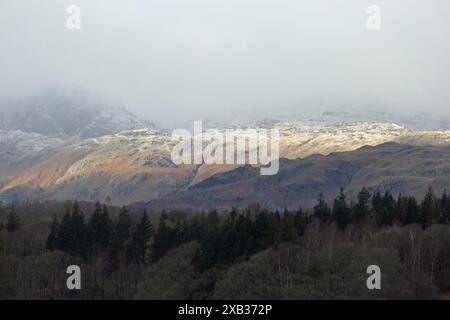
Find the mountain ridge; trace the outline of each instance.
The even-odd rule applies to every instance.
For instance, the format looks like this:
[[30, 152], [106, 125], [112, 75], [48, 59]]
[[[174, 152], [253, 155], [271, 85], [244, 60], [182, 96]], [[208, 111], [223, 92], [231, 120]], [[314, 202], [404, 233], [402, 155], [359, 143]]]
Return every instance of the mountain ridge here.
[[[155, 129], [138, 129], [105, 136], [87, 139], [62, 149], [44, 161], [9, 178], [0, 189], [0, 195], [4, 200], [13, 199], [52, 199], [63, 200], [75, 198], [92, 201], [110, 198], [114, 204], [122, 205], [147, 200], [155, 200], [194, 187], [206, 179], [219, 173], [233, 170], [237, 165], [176, 165], [171, 162], [170, 152], [175, 143], [169, 134]], [[398, 125], [361, 123], [353, 124], [343, 124], [333, 127], [307, 127], [290, 123], [280, 126], [280, 156], [291, 159], [303, 158], [320, 154], [332, 154], [341, 151], [351, 151], [367, 145], [377, 145], [390, 141], [396, 141], [403, 144], [432, 145], [448, 145], [450, 141], [450, 132], [415, 132]]]
[[258, 203], [264, 207], [281, 209], [285, 207], [296, 209], [300, 206], [313, 207], [319, 193], [323, 193], [326, 200], [331, 201], [343, 186], [354, 201], [357, 192], [363, 187], [367, 187], [370, 191], [388, 189], [395, 194], [399, 192], [404, 194], [423, 195], [429, 186], [433, 186], [436, 190], [442, 191], [450, 188], [450, 164], [446, 160], [450, 154], [450, 146], [418, 146], [406, 145], [393, 142], [387, 142], [377, 146], [365, 146], [354, 151], [333, 153], [326, 155], [313, 155], [303, 159], [280, 159], [280, 172], [273, 176], [260, 176], [257, 168], [246, 166], [227, 172], [217, 174], [180, 193], [168, 195], [160, 199], [147, 202], [146, 206], [151, 209], [201, 209], [244, 207]]

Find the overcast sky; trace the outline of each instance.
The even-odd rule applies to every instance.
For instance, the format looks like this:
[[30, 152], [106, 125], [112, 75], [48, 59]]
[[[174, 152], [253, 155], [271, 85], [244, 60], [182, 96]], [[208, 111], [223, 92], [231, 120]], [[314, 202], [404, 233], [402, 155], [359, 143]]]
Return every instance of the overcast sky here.
[[[84, 87], [122, 101], [129, 109], [152, 120], [166, 122], [171, 120], [226, 115], [253, 110], [280, 109], [301, 106], [303, 101], [351, 101], [363, 107], [367, 101], [379, 101], [390, 108], [406, 112], [411, 109], [450, 114], [450, 1], [446, 0], [232, 0], [71, 0], [0, 0], [0, 98], [19, 96], [54, 86]], [[81, 7], [81, 30], [71, 31], [66, 28], [66, 7], [75, 3]], [[366, 10], [371, 3], [381, 7], [381, 30], [368, 30]]]

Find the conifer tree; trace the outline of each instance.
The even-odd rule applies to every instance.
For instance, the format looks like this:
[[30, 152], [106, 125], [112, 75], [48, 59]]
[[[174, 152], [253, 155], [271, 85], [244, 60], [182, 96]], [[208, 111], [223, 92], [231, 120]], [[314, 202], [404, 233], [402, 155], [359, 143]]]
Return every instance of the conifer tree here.
[[[134, 229], [132, 235], [130, 243], [127, 249], [127, 257], [129, 262], [135, 261], [139, 264], [146, 264], [147, 260], [146, 257], [149, 246], [149, 242], [152, 235], [152, 226], [147, 213], [145, 209], [139, 223]], [[167, 242], [161, 241], [160, 245], [162, 245], [158, 258], [162, 257], [165, 253], [170, 247], [169, 241]], [[165, 219], [161, 219], [162, 226], [159, 227], [165, 229]], [[172, 240], [172, 235], [169, 230], [170, 240]], [[162, 231], [166, 233], [166, 230]]]
[[296, 212], [294, 218], [294, 224], [296, 228], [297, 232], [298, 235], [301, 236], [303, 235], [309, 222], [308, 216], [307, 212], [300, 207]]
[[104, 250], [108, 245], [110, 240], [110, 236], [111, 232], [112, 222], [109, 216], [109, 212], [107, 207], [104, 203], [101, 214], [101, 218], [102, 232], [100, 238], [100, 245]]
[[71, 219], [70, 212], [67, 208], [65, 215], [64, 215], [58, 228], [57, 235], [57, 249], [65, 252], [69, 252], [70, 239], [71, 233]]
[[381, 213], [381, 225], [392, 225], [392, 222], [397, 218], [396, 215], [395, 209], [396, 205], [396, 201], [394, 199], [390, 190], [385, 190], [385, 191], [384, 195], [382, 199], [382, 203], [383, 207]]
[[369, 201], [371, 196], [368, 190], [364, 187], [363, 187], [360, 192], [359, 192], [357, 197], [358, 201], [355, 206], [354, 209], [354, 217], [357, 222], [363, 220], [369, 216], [370, 209], [370, 205]]
[[115, 229], [116, 236], [121, 246], [128, 238], [129, 238], [131, 225], [132, 225], [131, 218], [131, 217], [126, 207], [123, 207], [120, 212]]
[[75, 202], [73, 206], [72, 213], [70, 219], [69, 253], [73, 255], [82, 257], [86, 259], [90, 256], [89, 235], [89, 231], [87, 226], [85, 223], [84, 213], [81, 210], [77, 202]]
[[95, 208], [94, 212], [91, 217], [89, 223], [90, 235], [92, 239], [93, 244], [96, 249], [95, 252], [99, 248], [104, 249], [108, 246], [111, 228], [111, 223], [106, 205], [105, 204], [102, 208], [99, 202], [97, 202]]
[[50, 229], [50, 233], [49, 234], [46, 242], [46, 246], [47, 250], [52, 251], [56, 250], [58, 246], [58, 241], [57, 237], [58, 233], [58, 221], [56, 215], [55, 215]]
[[349, 222], [349, 208], [347, 204], [346, 199], [343, 188], [340, 188], [340, 191], [337, 197], [334, 201], [333, 209], [332, 213], [333, 217], [338, 224], [341, 229], [344, 230], [346, 229]]
[[447, 224], [450, 220], [450, 200], [448, 195], [447, 194], [446, 190], [444, 190], [439, 202], [439, 223], [442, 224]]
[[320, 193], [319, 196], [317, 205], [314, 206], [313, 210], [313, 214], [322, 222], [329, 222], [331, 219], [331, 211], [324, 199], [322, 193]]
[[422, 223], [422, 228], [425, 229], [433, 224], [433, 222], [437, 222], [438, 218], [438, 210], [437, 201], [433, 191], [432, 187], [429, 187], [427, 193], [426, 193], [424, 198], [421, 203], [421, 212], [422, 218], [421, 225]]
[[420, 211], [420, 210], [419, 206], [415, 197], [411, 196], [409, 196], [407, 202], [407, 209], [406, 224], [419, 223], [421, 222]]
[[235, 227], [236, 232], [235, 241], [233, 242], [233, 246], [230, 251], [230, 255], [234, 258], [236, 258], [244, 254], [246, 246], [247, 238], [250, 234], [250, 228], [246, 230], [246, 226], [245, 217], [242, 213], [237, 216]]
[[147, 213], [145, 209], [144, 211], [139, 224], [137, 228], [138, 243], [138, 257], [140, 261], [144, 264], [145, 264], [146, 260], [146, 254], [149, 246], [149, 242], [151, 238], [152, 234], [152, 226]]
[[132, 224], [130, 216], [127, 209], [124, 207], [122, 207], [117, 222], [113, 225], [112, 230], [110, 236], [110, 240], [108, 252], [108, 259], [109, 271], [119, 270], [119, 255], [124, 250], [125, 244], [129, 237]]
[[293, 240], [294, 239], [297, 232], [295, 224], [295, 220], [294, 216], [291, 212], [286, 209], [285, 208], [283, 215], [283, 219], [282, 224], [283, 226], [281, 234], [281, 240], [284, 242], [288, 242]]
[[395, 215], [403, 225], [407, 224], [408, 204], [408, 198], [399, 193], [396, 203], [395, 208]]
[[21, 226], [20, 220], [15, 209], [14, 205], [13, 205], [7, 217], [7, 219], [6, 228], [8, 232], [13, 232], [18, 230]]
[[166, 252], [170, 249], [172, 240], [172, 233], [170, 229], [166, 223], [166, 219], [161, 215], [157, 233], [155, 235], [153, 245], [153, 253], [152, 260], [155, 261], [159, 260]]
[[373, 195], [372, 198], [372, 210], [377, 214], [381, 213], [383, 206], [383, 200], [379, 189], [377, 189]]
[[[266, 210], [262, 209], [256, 216], [253, 226], [253, 233], [252, 231], [253, 239], [253, 244], [252, 253], [257, 252], [270, 246], [273, 242], [275, 233], [275, 229], [277, 222], [271, 224]], [[278, 216], [277, 220], [279, 220], [279, 212]]]

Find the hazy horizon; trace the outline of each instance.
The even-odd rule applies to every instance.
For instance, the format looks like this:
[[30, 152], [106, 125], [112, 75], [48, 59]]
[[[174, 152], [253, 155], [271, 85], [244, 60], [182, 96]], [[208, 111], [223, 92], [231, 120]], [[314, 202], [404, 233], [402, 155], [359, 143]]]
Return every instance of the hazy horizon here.
[[[444, 0], [422, 1], [368, 1], [364, 0], [314, 1], [225, 0], [221, 1], [194, 0], [188, 2], [179, 0], [169, 1], [63, 1], [49, 0], [44, 3], [20, 0], [5, 0], [0, 3], [0, 39], [2, 46], [0, 57], [0, 102], [41, 92], [47, 88], [60, 87], [84, 87], [94, 92], [106, 95], [124, 104], [131, 112], [160, 123], [199, 118], [232, 117], [241, 114], [272, 112], [301, 112], [304, 106], [326, 104], [337, 110], [344, 105], [363, 109], [373, 105], [399, 113], [417, 112], [449, 116], [450, 54], [450, 3]], [[81, 30], [68, 30], [66, 8], [74, 3], [81, 8]], [[381, 30], [369, 30], [366, 25], [368, 6], [377, 4], [381, 10]]]

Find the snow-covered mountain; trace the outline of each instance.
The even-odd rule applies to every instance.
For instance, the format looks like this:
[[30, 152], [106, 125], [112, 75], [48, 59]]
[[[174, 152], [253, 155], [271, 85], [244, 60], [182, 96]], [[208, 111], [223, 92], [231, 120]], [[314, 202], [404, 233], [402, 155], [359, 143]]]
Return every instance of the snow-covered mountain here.
[[[177, 193], [192, 187], [214, 175], [235, 169], [236, 165], [175, 165], [171, 160], [170, 153], [175, 143], [169, 133], [153, 129], [139, 129], [88, 139], [66, 147], [30, 169], [24, 170], [4, 183], [0, 190], [0, 196], [3, 200], [20, 199], [52, 199], [63, 200], [76, 198], [82, 200], [94, 201], [110, 198], [114, 204], [126, 204], [134, 202], [161, 198], [169, 194]], [[390, 141], [420, 145], [441, 145], [450, 143], [450, 132], [417, 132], [396, 124], [386, 123], [361, 123], [309, 125], [295, 122], [282, 122], [272, 126], [280, 130], [280, 156], [289, 159], [304, 158], [314, 154], [326, 155], [335, 152], [351, 151], [367, 145], [374, 146]]]
[[50, 137], [37, 133], [29, 133], [18, 130], [12, 130], [8, 131], [0, 130], [0, 176], [10, 176], [41, 161], [46, 159], [57, 151], [66, 143], [66, 140], [56, 137]]
[[256, 110], [252, 111], [243, 111], [242, 113], [233, 115], [228, 118], [216, 119], [207, 119], [203, 122], [205, 127], [219, 127], [226, 126], [231, 127], [254, 126], [272, 126], [278, 123], [294, 122], [303, 124], [307, 126], [333, 126], [342, 123], [360, 123], [364, 122], [375, 123], [394, 123], [402, 125], [411, 129], [421, 131], [444, 130], [450, 130], [450, 115], [444, 114], [429, 113], [411, 110], [407, 112], [402, 112], [393, 110], [377, 105], [354, 105], [334, 103], [311, 103], [298, 105], [288, 108], [279, 109], [275, 108], [263, 111]]
[[[154, 125], [131, 114], [121, 105], [81, 89], [50, 91], [36, 97], [16, 102], [0, 110], [0, 199], [8, 201], [15, 199], [77, 199], [92, 201], [110, 198], [115, 205], [161, 198], [190, 188], [214, 175], [236, 169], [237, 165], [175, 165], [169, 156], [175, 142], [171, 138], [170, 132], [157, 129]], [[393, 122], [388, 114], [373, 111], [367, 112], [341, 108], [339, 112], [328, 111], [327, 105], [320, 108], [308, 108], [286, 115], [261, 114], [252, 118], [243, 117], [234, 120], [204, 121], [203, 129], [214, 128], [224, 131], [228, 128], [241, 129], [276, 128], [280, 133], [280, 156], [289, 159], [305, 158], [315, 154], [327, 155], [336, 152], [349, 152], [368, 145], [375, 146], [388, 142], [421, 146], [450, 144], [450, 131], [418, 131], [413, 128]], [[192, 130], [193, 123], [187, 123], [185, 128]], [[422, 129], [428, 126], [425, 118]]]
[[126, 110], [123, 106], [108, 99], [91, 93], [83, 89], [61, 89], [48, 91], [36, 96], [23, 98], [22, 100], [6, 103], [0, 109], [0, 175], [9, 176], [44, 160], [63, 147], [86, 139], [115, 133], [120, 131], [154, 127], [153, 123], [139, 118]]
[[124, 106], [105, 97], [94, 94], [86, 90], [77, 88], [72, 90], [62, 89], [47, 91], [39, 95], [12, 102], [2, 108], [1, 113], [0, 129], [7, 131], [18, 130], [29, 133], [36, 133], [51, 137], [58, 137], [62, 139], [83, 139], [105, 135], [127, 130], [154, 127], [153, 123], [141, 119], [127, 111]]

